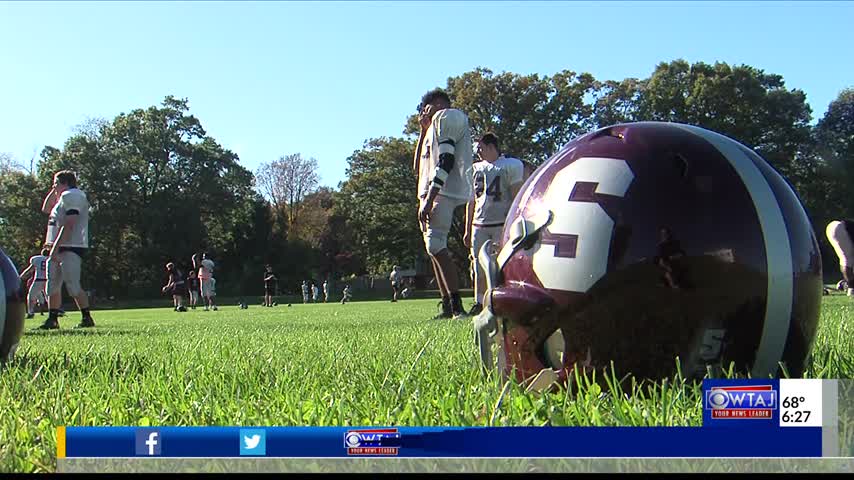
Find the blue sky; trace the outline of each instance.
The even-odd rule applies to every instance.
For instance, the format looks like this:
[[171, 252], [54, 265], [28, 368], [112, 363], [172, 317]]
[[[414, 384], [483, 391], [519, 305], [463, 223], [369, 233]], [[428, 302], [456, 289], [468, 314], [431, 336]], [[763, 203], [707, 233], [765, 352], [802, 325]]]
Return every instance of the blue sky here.
[[61, 147], [75, 126], [89, 117], [113, 118], [116, 114], [159, 103], [168, 94], [186, 98], [209, 134], [239, 155], [243, 164], [254, 172], [259, 164], [296, 151], [318, 159], [323, 184], [335, 186], [345, 178], [346, 158], [368, 138], [401, 135], [404, 122], [425, 90], [446, 84], [446, 79], [481, 66], [497, 71], [549, 75], [564, 69], [591, 73], [600, 80], [648, 76], [658, 62], [682, 58], [691, 61], [746, 63], [783, 76], [788, 87], [804, 90], [817, 120], [841, 89], [854, 85], [854, 2], [529, 2], [134, 2], [0, 2], [0, 150], [25, 163], [46, 144]]

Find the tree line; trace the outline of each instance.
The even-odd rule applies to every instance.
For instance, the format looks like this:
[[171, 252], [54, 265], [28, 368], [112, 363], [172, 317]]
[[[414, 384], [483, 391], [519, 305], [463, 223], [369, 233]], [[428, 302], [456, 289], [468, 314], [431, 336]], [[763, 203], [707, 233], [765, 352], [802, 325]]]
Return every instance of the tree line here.
[[[366, 273], [386, 275], [394, 263], [410, 268], [427, 262], [417, 223], [416, 180], [410, 166], [418, 129], [416, 113], [403, 120], [401, 136], [370, 138], [347, 158], [346, 180], [333, 189], [318, 186], [317, 160], [303, 157], [296, 148], [251, 172], [241, 165], [239, 157], [207, 134], [199, 120], [189, 112], [188, 100], [167, 96], [160, 105], [132, 110], [109, 120], [91, 120], [78, 127], [60, 148], [45, 146], [34, 169], [27, 170], [8, 155], [0, 155], [0, 244], [20, 266], [41, 247], [46, 220], [39, 207], [57, 169], [75, 169], [91, 203], [90, 246], [83, 282], [99, 296], [142, 298], [157, 296], [167, 261], [176, 261], [186, 269], [192, 253], [208, 250], [217, 261], [219, 295], [261, 295], [263, 264], [272, 264], [280, 280], [280, 292], [295, 292], [303, 279], [333, 279]], [[837, 262], [823, 235], [825, 225], [833, 218], [854, 216], [854, 88], [842, 91], [815, 125], [804, 91], [787, 87], [782, 77], [751, 66], [677, 60], [658, 64], [648, 78], [599, 81], [589, 74], [564, 70], [548, 77], [478, 69], [447, 79], [446, 87], [456, 107], [468, 113], [474, 136], [491, 130], [500, 136], [505, 152], [539, 165], [571, 139], [597, 128], [621, 122], [649, 120], [681, 122], [701, 126], [731, 137], [756, 150], [787, 179], [803, 201], [821, 244], [825, 266]], [[455, 261], [467, 272], [469, 255], [462, 243], [462, 212], [458, 212], [449, 242]]]

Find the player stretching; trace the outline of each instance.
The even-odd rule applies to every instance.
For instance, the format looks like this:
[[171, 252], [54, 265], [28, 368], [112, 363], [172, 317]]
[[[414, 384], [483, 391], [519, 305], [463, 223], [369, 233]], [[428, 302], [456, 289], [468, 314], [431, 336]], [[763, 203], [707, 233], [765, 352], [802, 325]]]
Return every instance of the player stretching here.
[[86, 328], [96, 326], [90, 312], [88, 296], [80, 283], [82, 261], [88, 249], [89, 202], [84, 192], [77, 188], [77, 179], [75, 173], [64, 169], [54, 175], [53, 187], [44, 200], [42, 210], [49, 215], [45, 246], [49, 248], [46, 279], [49, 314], [48, 318], [38, 329], [59, 329], [58, 317], [62, 298], [62, 284], [73, 298], [81, 311], [82, 319], [76, 328]]
[[495, 246], [499, 243], [505, 221], [511, 205], [522, 184], [524, 173], [524, 165], [520, 160], [510, 157], [505, 157], [500, 150], [497, 136], [492, 133], [486, 133], [478, 141], [477, 154], [481, 160], [473, 165], [474, 196], [467, 205], [465, 227], [464, 244], [471, 248], [472, 268], [474, 274], [475, 292], [475, 303], [469, 312], [470, 315], [478, 315], [482, 309], [483, 299], [486, 289], [485, 275], [478, 261], [478, 253], [487, 240], [491, 240]]
[[200, 281], [202, 296], [205, 302], [205, 311], [211, 309], [216, 311], [217, 307], [214, 299], [215, 295], [214, 290], [215, 281], [213, 279], [213, 273], [215, 265], [213, 261], [208, 258], [207, 253], [203, 253], [201, 262], [198, 261], [197, 254], [192, 255], [193, 268], [198, 270], [198, 277]]
[[418, 177], [418, 192], [420, 204], [418, 219], [428, 253], [433, 264], [435, 277], [442, 297], [442, 312], [435, 319], [465, 316], [459, 291], [458, 273], [447, 247], [447, 239], [456, 207], [465, 204], [471, 196], [472, 147], [468, 117], [462, 111], [452, 108], [449, 96], [442, 89], [435, 89], [424, 95], [419, 108], [420, 136], [414, 158], [414, 169]]
[[162, 288], [162, 292], [172, 295], [175, 312], [186, 312], [187, 309], [184, 303], [184, 296], [187, 292], [186, 282], [184, 280], [182, 272], [172, 262], [166, 263], [166, 270], [169, 276], [167, 285]]

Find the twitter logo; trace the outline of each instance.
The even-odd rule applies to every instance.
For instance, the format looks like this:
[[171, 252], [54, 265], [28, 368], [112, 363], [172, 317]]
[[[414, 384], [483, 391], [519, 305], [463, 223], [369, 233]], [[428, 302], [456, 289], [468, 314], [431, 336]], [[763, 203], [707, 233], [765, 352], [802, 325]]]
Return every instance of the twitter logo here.
[[240, 455], [259, 455], [261, 456], [266, 455], [266, 432], [262, 429], [240, 429]]

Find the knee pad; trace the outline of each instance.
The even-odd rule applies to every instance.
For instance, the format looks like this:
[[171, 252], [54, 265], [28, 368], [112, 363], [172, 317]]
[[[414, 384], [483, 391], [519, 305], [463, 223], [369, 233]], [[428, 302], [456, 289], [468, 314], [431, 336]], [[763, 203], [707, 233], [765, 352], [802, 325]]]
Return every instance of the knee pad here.
[[53, 279], [49, 278], [46, 282], [45, 291], [47, 295], [52, 295], [57, 293], [61, 293], [62, 284], [63, 282], [61, 277]]
[[434, 256], [443, 250], [447, 248], [447, 236], [440, 236], [433, 234], [427, 234], [425, 240], [426, 245], [428, 253], [432, 256]]
[[75, 297], [83, 293], [79, 280], [71, 281], [66, 282], [66, 288], [70, 296]]

